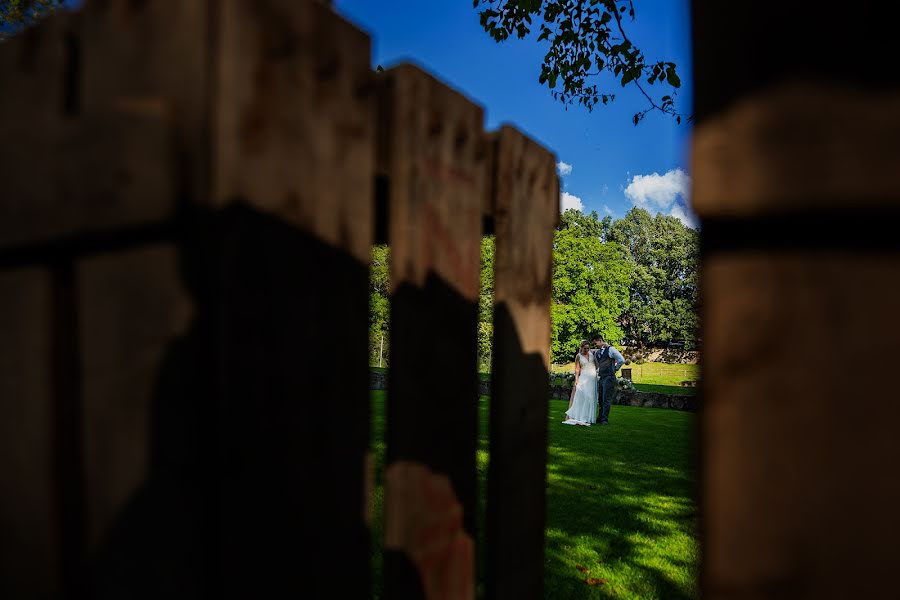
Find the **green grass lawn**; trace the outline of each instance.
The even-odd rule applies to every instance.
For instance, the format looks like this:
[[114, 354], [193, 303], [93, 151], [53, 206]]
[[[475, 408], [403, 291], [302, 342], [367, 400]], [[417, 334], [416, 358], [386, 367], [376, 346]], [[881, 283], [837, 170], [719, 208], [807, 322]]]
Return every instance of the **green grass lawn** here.
[[[696, 539], [696, 510], [693, 496], [695, 481], [693, 470], [694, 414], [679, 411], [621, 406], [612, 406], [609, 426], [585, 428], [561, 425], [568, 402], [549, 400], [548, 506], [546, 540], [545, 597], [550, 598], [696, 598], [696, 575], [699, 559]], [[376, 458], [375, 522], [373, 532], [373, 565], [375, 572], [375, 597], [381, 597], [381, 551], [378, 541], [381, 536], [382, 489], [380, 475], [383, 466], [384, 392], [373, 391], [373, 448]], [[480, 399], [480, 446], [477, 463], [480, 488], [484, 491], [488, 460], [487, 443], [487, 398]], [[587, 577], [606, 579], [605, 585], [589, 586], [584, 583]], [[479, 529], [483, 531], [483, 497], [479, 507]]]

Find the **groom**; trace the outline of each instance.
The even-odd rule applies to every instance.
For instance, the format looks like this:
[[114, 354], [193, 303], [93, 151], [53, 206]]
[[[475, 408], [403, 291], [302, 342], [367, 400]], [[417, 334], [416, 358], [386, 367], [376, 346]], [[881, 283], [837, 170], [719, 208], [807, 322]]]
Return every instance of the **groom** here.
[[599, 425], [608, 425], [608, 420], [611, 403], [616, 392], [616, 372], [624, 363], [624, 358], [618, 350], [606, 343], [600, 334], [593, 336], [592, 341], [596, 349], [594, 357], [597, 368], [598, 381]]

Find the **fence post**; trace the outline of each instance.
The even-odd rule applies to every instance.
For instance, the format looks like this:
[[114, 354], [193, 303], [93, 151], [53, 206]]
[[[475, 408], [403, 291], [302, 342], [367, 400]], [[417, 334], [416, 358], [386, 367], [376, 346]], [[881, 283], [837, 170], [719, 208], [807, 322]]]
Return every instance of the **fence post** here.
[[487, 509], [487, 598], [543, 598], [545, 506], [551, 288], [553, 235], [559, 216], [559, 184], [552, 154], [514, 129], [505, 126], [493, 136], [493, 217], [496, 235], [494, 296], [494, 342], [490, 412], [490, 454]]
[[[0, 78], [11, 85], [0, 97], [3, 114], [0, 133], [18, 144], [0, 148], [0, 175], [5, 191], [0, 197], [0, 284], [11, 345], [0, 356], [3, 427], [0, 520], [22, 525], [0, 539], [0, 588], [12, 597], [81, 597], [87, 585], [108, 597], [149, 596], [272, 597], [327, 597], [339, 585], [343, 596], [369, 598], [369, 545], [365, 482], [369, 429], [367, 309], [374, 167], [374, 101], [368, 37], [318, 3], [239, 0], [143, 3], [89, 2], [77, 17], [57, 17], [0, 46]], [[333, 366], [343, 413], [335, 420], [317, 409], [324, 400], [313, 388], [316, 360], [325, 355]]]
[[403, 65], [384, 73], [379, 161], [388, 184], [389, 241], [391, 248], [391, 299], [385, 488], [385, 595], [394, 598], [440, 597], [473, 598], [475, 590], [474, 566], [476, 487], [475, 458], [477, 435], [477, 304], [479, 289], [480, 244], [486, 161], [483, 134], [483, 109], [413, 66]]
[[[896, 586], [896, 540], [900, 535], [900, 490], [896, 476], [900, 455], [897, 433], [900, 405], [881, 379], [855, 376], [852, 366], [863, 358], [874, 373], [896, 371], [896, 342], [900, 337], [900, 243], [896, 234], [900, 185], [895, 174], [900, 158], [900, 74], [895, 68], [894, 22], [886, 6], [846, 14], [840, 48], [827, 33], [832, 20], [811, 1], [789, 3], [774, 22], [747, 4], [694, 0], [695, 126], [693, 134], [693, 204], [702, 220], [701, 235], [704, 361], [701, 387], [703, 402], [700, 427], [701, 469], [702, 595], [706, 598], [869, 598], [892, 594]], [[765, 28], [767, 43], [751, 54], [745, 51]]]
[[60, 579], [60, 528], [56, 524], [58, 519], [57, 502], [59, 487], [55, 481], [54, 404], [58, 405], [52, 358], [54, 330], [51, 314], [55, 303], [52, 273], [45, 268], [22, 268], [0, 272], [0, 328], [4, 333], [4, 342], [0, 349], [0, 486], [5, 491], [0, 500], [0, 514], [3, 518], [4, 532], [0, 540], [0, 579], [5, 597], [30, 599], [59, 597], [64, 586]]
[[[224, 351], [221, 358], [228, 374], [222, 417], [224, 461], [229, 470], [223, 482], [223, 542], [225, 590], [234, 597], [267, 596], [326, 597], [339, 585], [343, 596], [370, 597], [368, 513], [366, 479], [370, 427], [368, 309], [369, 266], [371, 258], [375, 160], [375, 100], [369, 38], [321, 3], [247, 0], [227, 0], [221, 4], [214, 142], [213, 200], [227, 212], [237, 211], [234, 224], [226, 223], [220, 241], [223, 284]], [[310, 383], [317, 379], [315, 365], [324, 355], [333, 370], [329, 392], [323, 398]]]

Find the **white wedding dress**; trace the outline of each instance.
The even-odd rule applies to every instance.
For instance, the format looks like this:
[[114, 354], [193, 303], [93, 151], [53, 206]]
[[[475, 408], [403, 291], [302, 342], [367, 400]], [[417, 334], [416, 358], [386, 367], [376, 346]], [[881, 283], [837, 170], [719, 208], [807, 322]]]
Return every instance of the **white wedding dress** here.
[[564, 424], [579, 425], [589, 425], [596, 422], [598, 403], [598, 390], [596, 365], [594, 361], [594, 351], [589, 351], [587, 358], [579, 352], [577, 359], [581, 365], [581, 370], [571, 407], [566, 411], [567, 420], [563, 421]]

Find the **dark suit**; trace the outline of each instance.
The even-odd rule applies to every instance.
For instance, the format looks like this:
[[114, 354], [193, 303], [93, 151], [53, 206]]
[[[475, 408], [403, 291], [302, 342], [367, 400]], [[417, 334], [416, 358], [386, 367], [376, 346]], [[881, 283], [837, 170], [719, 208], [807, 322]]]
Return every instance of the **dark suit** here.
[[616, 379], [615, 375], [617, 367], [616, 360], [610, 356], [610, 345], [601, 349], [595, 351], [594, 359], [597, 366], [598, 382], [599, 423], [604, 424], [608, 423], [610, 409], [611, 403], [616, 392]]

